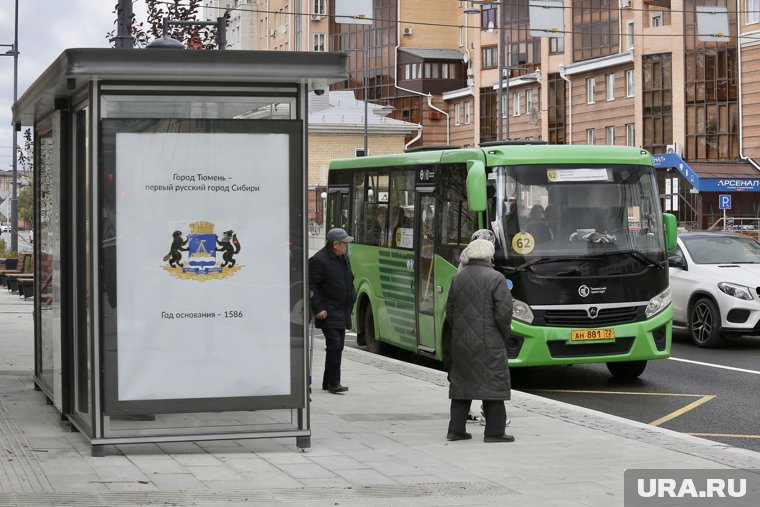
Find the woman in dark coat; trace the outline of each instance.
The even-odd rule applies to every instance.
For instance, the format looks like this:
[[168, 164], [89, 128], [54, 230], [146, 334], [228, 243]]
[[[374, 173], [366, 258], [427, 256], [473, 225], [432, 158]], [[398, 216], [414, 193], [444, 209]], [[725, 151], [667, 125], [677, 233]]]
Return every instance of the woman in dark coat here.
[[448, 321], [452, 329], [450, 346], [444, 348], [445, 355], [444, 363], [449, 374], [451, 407], [451, 417], [447, 436], [448, 440], [470, 439], [472, 434], [465, 432], [466, 420], [472, 399], [482, 399], [486, 424], [484, 435], [484, 442], [513, 442], [515, 437], [504, 433], [506, 418], [504, 401], [511, 398], [510, 376], [507, 361], [507, 342], [510, 336], [510, 327], [512, 315], [512, 298], [507, 288], [505, 277], [492, 268], [494, 245], [488, 240], [476, 239], [469, 244], [463, 253], [468, 260], [460, 273], [455, 276], [450, 287], [446, 308]]

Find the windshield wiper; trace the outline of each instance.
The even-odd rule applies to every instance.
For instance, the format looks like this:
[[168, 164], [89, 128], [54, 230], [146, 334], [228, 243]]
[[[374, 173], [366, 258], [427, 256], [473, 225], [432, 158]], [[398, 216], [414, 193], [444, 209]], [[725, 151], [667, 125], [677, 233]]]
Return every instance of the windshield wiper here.
[[509, 276], [517, 273], [537, 264], [556, 262], [568, 261], [587, 260], [592, 257], [584, 256], [576, 256], [552, 257], [544, 256], [542, 257], [537, 257], [530, 260], [517, 267], [513, 267], [509, 266], [505, 268]]
[[606, 252], [605, 255], [622, 254], [626, 254], [640, 261], [645, 264], [656, 268], [659, 270], [663, 268], [663, 264], [658, 262], [647, 255], [637, 250], [626, 250], [624, 251], [614, 251]]

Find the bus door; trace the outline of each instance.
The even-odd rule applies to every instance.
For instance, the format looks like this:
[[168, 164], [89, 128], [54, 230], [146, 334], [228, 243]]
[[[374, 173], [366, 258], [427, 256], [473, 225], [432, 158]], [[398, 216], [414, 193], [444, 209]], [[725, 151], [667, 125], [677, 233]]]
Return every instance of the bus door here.
[[434, 278], [434, 226], [435, 200], [434, 187], [417, 187], [416, 201], [415, 247], [415, 301], [417, 320], [417, 350], [421, 352], [435, 353], [435, 333], [434, 314], [436, 291], [436, 286]]
[[350, 207], [349, 200], [349, 187], [335, 187], [328, 190], [327, 201], [327, 216], [325, 221], [326, 227], [325, 231], [338, 227], [349, 230], [349, 211]]

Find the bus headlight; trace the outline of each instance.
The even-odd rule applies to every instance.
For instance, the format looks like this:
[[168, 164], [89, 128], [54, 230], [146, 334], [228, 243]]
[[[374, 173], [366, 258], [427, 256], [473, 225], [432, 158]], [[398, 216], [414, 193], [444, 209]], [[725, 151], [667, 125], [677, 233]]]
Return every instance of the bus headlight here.
[[513, 302], [513, 319], [530, 324], [534, 320], [534, 316], [530, 307], [530, 306], [520, 300], [514, 299]]
[[645, 311], [646, 318], [650, 318], [660, 312], [668, 306], [671, 302], [671, 294], [669, 288], [668, 288], [650, 300]]

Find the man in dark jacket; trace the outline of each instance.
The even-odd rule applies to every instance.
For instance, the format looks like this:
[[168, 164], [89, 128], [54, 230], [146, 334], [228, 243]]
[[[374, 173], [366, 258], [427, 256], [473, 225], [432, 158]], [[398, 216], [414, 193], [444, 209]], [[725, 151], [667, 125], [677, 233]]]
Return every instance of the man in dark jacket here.
[[513, 442], [514, 436], [505, 434], [506, 415], [504, 400], [511, 399], [511, 388], [507, 357], [507, 342], [509, 338], [513, 304], [504, 276], [493, 269], [491, 262], [494, 252], [494, 246], [489, 240], [477, 239], [471, 242], [463, 253], [469, 260], [452, 281], [446, 305], [447, 319], [452, 329], [450, 346], [444, 348], [444, 364], [449, 372], [451, 408], [451, 414], [447, 440], [461, 440], [473, 438], [464, 430], [472, 399], [482, 399], [486, 423], [484, 434], [484, 442]]
[[322, 389], [334, 394], [346, 392], [349, 388], [340, 384], [340, 367], [345, 338], [345, 330], [351, 328], [351, 313], [356, 296], [350, 262], [347, 256], [348, 244], [354, 240], [344, 229], [334, 228], [327, 232], [327, 245], [309, 259], [309, 281], [311, 294], [311, 307], [316, 327], [322, 329], [326, 343], [326, 355]]

